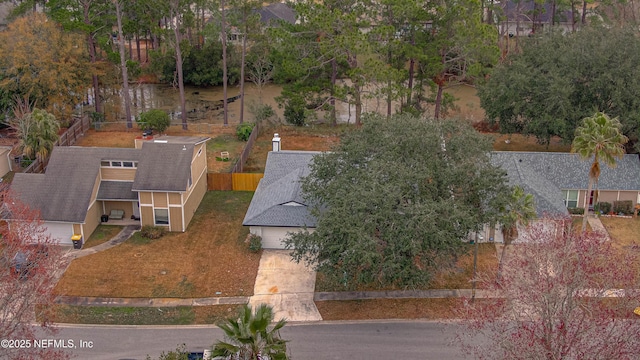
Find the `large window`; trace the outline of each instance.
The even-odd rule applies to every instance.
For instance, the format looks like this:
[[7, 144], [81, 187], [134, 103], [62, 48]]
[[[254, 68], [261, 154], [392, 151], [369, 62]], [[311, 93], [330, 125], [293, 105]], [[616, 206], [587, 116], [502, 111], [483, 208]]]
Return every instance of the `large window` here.
[[169, 214], [168, 209], [155, 209], [154, 211], [155, 221], [155, 225], [169, 225]]
[[128, 168], [137, 168], [138, 164], [136, 161], [118, 161], [102, 160], [101, 162], [101, 166], [104, 167], [115, 167], [119, 168], [123, 167]]
[[578, 203], [578, 195], [579, 191], [577, 190], [563, 190], [563, 201], [566, 207], [569, 208], [576, 208]]

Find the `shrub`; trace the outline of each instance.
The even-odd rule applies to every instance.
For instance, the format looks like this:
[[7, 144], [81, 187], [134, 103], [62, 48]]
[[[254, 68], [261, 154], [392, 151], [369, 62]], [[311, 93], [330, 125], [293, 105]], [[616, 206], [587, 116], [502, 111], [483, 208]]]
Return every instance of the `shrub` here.
[[259, 105], [254, 105], [249, 107], [249, 111], [253, 114], [256, 120], [256, 122], [261, 122], [270, 118], [276, 115], [275, 110], [270, 105], [262, 104], [257, 104]]
[[584, 213], [584, 208], [568, 208], [568, 212], [571, 214], [576, 215], [583, 215]]
[[157, 226], [145, 225], [141, 230], [140, 234], [144, 237], [150, 239], [158, 239], [162, 237], [166, 232], [166, 228], [165, 227]]
[[161, 133], [167, 129], [170, 125], [171, 121], [169, 115], [165, 112], [161, 110], [157, 109], [154, 109], [141, 113], [136, 120], [138, 126], [144, 130], [154, 130]]
[[614, 201], [613, 204], [613, 212], [617, 214], [625, 214], [629, 215], [634, 213], [633, 205], [633, 201], [631, 200], [625, 200], [621, 201]]
[[284, 109], [284, 117], [287, 122], [294, 125], [298, 126], [302, 126], [305, 124], [306, 116], [306, 110], [304, 100], [296, 97], [291, 99], [285, 104]]
[[262, 241], [261, 237], [253, 234], [249, 234], [247, 241], [248, 243], [249, 250], [254, 253], [256, 253], [260, 251], [262, 247], [261, 241], [262, 243]]
[[595, 210], [597, 210], [603, 213], [604, 214], [608, 214], [611, 210], [612, 204], [608, 202], [598, 202], [595, 207]]
[[236, 128], [236, 132], [237, 138], [241, 141], [246, 141], [248, 140], [255, 125], [256, 124], [250, 123], [241, 123], [243, 124], [239, 124]]

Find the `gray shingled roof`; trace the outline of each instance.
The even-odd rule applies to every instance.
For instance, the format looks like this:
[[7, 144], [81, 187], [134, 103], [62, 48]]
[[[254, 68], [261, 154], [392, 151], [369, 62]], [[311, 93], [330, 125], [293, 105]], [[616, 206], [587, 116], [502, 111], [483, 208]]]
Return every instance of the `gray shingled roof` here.
[[493, 165], [498, 166], [507, 172], [507, 178], [510, 185], [518, 185], [522, 187], [525, 192], [533, 195], [538, 216], [542, 216], [545, 214], [569, 214], [563, 202], [562, 192], [560, 188], [541, 174], [536, 173], [531, 168], [520, 162], [518, 157], [506, 152], [495, 152], [491, 154], [491, 161]]
[[[509, 181], [512, 185], [521, 185], [525, 191], [534, 195], [538, 214], [549, 213], [567, 213], [562, 201], [562, 190], [573, 190], [588, 189], [588, 176], [591, 160], [582, 160], [577, 154], [544, 152], [492, 152], [491, 157], [492, 163], [501, 167], [507, 172]], [[640, 163], [638, 155], [629, 154], [618, 160], [615, 169], [603, 165], [598, 184], [599, 190], [621, 190], [640, 191]]]
[[269, 152], [267, 159], [264, 176], [257, 188], [243, 222], [244, 226], [312, 227], [316, 226], [317, 220], [310, 214], [310, 210], [302, 197], [299, 179], [309, 174], [309, 165], [313, 157], [321, 152], [301, 151], [280, 151], [278, 152]]
[[11, 188], [19, 198], [32, 208], [40, 210], [42, 219], [48, 221], [56, 221], [82, 223], [85, 219], [94, 185], [100, 169], [100, 161], [104, 159], [114, 160], [118, 159], [133, 161], [139, 161], [140, 151], [136, 149], [112, 148], [54, 147], [45, 174], [16, 174], [12, 182]]
[[138, 195], [131, 191], [147, 190], [170, 191], [183, 191], [187, 188], [194, 145], [210, 139], [199, 137], [167, 137], [163, 143], [145, 142], [141, 149], [127, 148], [69, 147], [54, 147], [45, 174], [16, 174], [12, 182], [11, 188], [19, 198], [32, 208], [40, 210], [42, 219], [46, 221], [54, 221], [80, 223], [84, 222], [94, 186], [100, 170], [101, 160], [138, 161], [138, 167], [134, 182], [125, 182], [103, 181], [99, 189], [98, 198], [104, 200], [136, 200]]
[[282, 20], [287, 22], [291, 24], [294, 24], [296, 20], [296, 16], [294, 11], [291, 7], [286, 4], [282, 3], [275, 3], [262, 8], [258, 12], [261, 21], [266, 24], [271, 23], [274, 21]]
[[119, 181], [101, 181], [97, 196], [97, 200], [138, 200], [138, 196], [137, 192], [133, 192], [132, 189], [133, 182]]
[[141, 153], [141, 161], [139, 162], [132, 188], [133, 191], [160, 191], [175, 192], [186, 191], [188, 184], [188, 180], [191, 175], [191, 161], [194, 149], [194, 144], [144, 142], [142, 146]]
[[[533, 172], [546, 178], [562, 190], [579, 189], [588, 189], [588, 175], [592, 160], [582, 160], [577, 154], [544, 152], [493, 152], [492, 157], [507, 156], [532, 170]], [[610, 168], [605, 165], [601, 165], [601, 173], [598, 183], [599, 190], [623, 190], [640, 191], [640, 162], [637, 154], [628, 154], [618, 161], [616, 168]]]

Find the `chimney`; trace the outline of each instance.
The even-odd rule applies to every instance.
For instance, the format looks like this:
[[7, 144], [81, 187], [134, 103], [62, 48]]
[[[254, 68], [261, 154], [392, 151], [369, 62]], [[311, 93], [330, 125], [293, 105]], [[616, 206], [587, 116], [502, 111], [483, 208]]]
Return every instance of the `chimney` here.
[[272, 141], [272, 150], [273, 152], [277, 152], [281, 150], [281, 138], [280, 138], [278, 133], [275, 133], [273, 138]]

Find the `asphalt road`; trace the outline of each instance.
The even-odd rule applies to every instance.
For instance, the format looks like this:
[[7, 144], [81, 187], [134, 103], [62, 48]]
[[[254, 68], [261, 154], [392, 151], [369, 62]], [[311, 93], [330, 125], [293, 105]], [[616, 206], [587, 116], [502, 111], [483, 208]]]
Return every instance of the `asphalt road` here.
[[[463, 358], [456, 347], [448, 346], [454, 329], [435, 322], [421, 321], [368, 321], [366, 322], [326, 322], [310, 324], [289, 324], [281, 331], [282, 337], [290, 341], [288, 346], [292, 358], [296, 360], [322, 360], [345, 359], [351, 360], [392, 359], [402, 360], [421, 359], [455, 360]], [[164, 351], [169, 351], [184, 343], [189, 351], [200, 350], [210, 347], [216, 340], [222, 339], [222, 332], [217, 328], [210, 326], [187, 327], [147, 326], [78, 326], [62, 326], [53, 338], [64, 340], [66, 345], [72, 339], [74, 348], [70, 351], [80, 359], [113, 360], [145, 359], [149, 355], [154, 360]]]

